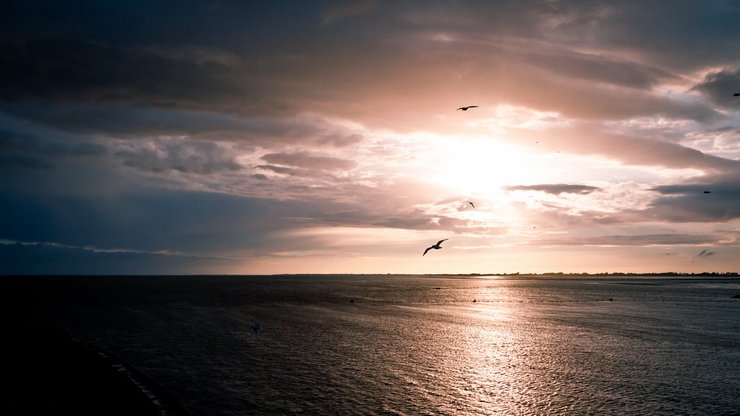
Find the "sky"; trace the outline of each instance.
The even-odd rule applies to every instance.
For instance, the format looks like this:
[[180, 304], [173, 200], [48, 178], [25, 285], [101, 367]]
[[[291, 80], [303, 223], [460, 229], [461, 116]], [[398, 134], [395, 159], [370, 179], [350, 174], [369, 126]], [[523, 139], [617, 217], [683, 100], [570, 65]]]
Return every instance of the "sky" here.
[[[740, 96], [740, 2], [734, 1], [293, 1], [260, 2], [130, 1], [2, 2], [0, 15], [0, 274], [160, 274], [678, 272], [740, 272]], [[421, 253], [442, 238], [442, 249]]]

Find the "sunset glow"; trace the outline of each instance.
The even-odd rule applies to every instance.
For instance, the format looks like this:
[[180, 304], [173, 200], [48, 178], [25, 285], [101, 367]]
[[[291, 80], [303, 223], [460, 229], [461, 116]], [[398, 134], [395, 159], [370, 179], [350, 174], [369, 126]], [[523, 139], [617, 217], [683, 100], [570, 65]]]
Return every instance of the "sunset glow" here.
[[[0, 98], [0, 148], [2, 160], [0, 251], [4, 273], [216, 273], [239, 274], [308, 273], [427, 273], [737, 271], [740, 267], [740, 96], [740, 35], [738, 6], [725, 2], [701, 2], [690, 8], [661, 3], [494, 2], [490, 3], [349, 1], [237, 5], [219, 2], [186, 5], [175, 12], [160, 4], [146, 8], [94, 5], [60, 11], [51, 4], [12, 8], [4, 14]], [[425, 247], [447, 237], [444, 248], [421, 257]]]

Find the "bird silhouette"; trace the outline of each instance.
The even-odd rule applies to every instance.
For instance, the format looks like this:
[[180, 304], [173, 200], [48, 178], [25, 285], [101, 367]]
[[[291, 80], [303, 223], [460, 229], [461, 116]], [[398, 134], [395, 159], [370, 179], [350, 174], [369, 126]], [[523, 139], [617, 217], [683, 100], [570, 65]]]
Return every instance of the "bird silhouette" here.
[[457, 110], [459, 110], [466, 111], [471, 108], [476, 108], [479, 106], [475, 105], [471, 105], [469, 106], [465, 106], [457, 108]]
[[442, 248], [441, 245], [442, 242], [447, 240], [449, 239], [442, 239], [444, 240], [440, 240], [435, 244], [425, 249], [423, 256], [431, 249], [440, 249]]
[[473, 202], [468, 201], [469, 204], [474, 208], [476, 208]]
[[705, 194], [708, 194], [712, 192], [710, 191], [706, 190], [702, 192]]
[[740, 96], [740, 93], [733, 93], [733, 96], [738, 97], [736, 96]]

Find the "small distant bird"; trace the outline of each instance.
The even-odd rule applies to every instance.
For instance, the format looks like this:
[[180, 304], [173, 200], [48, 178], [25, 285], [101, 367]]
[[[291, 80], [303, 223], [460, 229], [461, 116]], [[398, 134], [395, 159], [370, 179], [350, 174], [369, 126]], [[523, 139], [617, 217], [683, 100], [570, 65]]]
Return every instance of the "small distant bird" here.
[[476, 108], [479, 106], [475, 105], [471, 105], [469, 106], [465, 106], [457, 108], [457, 110], [459, 110], [466, 111], [471, 108]]
[[735, 97], [740, 96], [740, 93], [734, 93], [733, 96], [737, 96]]
[[423, 256], [431, 249], [440, 249], [442, 248], [441, 245], [442, 242], [447, 240], [449, 239], [444, 239], [437, 242], [437, 243], [425, 249]]
[[708, 194], [712, 192], [710, 191], [706, 190], [702, 192], [705, 194]]
[[476, 208], [473, 202], [468, 201], [469, 204], [474, 208]]
[[255, 334], [259, 333], [263, 329], [261, 324], [259, 323], [255, 323], [250, 326], [250, 330]]

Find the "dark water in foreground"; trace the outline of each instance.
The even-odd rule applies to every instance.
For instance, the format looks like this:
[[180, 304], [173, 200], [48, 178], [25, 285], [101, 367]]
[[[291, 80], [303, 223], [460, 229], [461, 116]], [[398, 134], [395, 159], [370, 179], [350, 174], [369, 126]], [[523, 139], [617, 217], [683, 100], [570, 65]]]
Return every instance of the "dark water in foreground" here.
[[[73, 337], [107, 351], [139, 370], [175, 396], [190, 415], [295, 414], [492, 414], [697, 415], [740, 414], [740, 300], [731, 297], [740, 292], [739, 278], [711, 279], [596, 278], [573, 280], [391, 276], [299, 276], [291, 277], [215, 277], [0, 278], [3, 294], [12, 294], [23, 314], [38, 313], [68, 331]], [[255, 334], [249, 327], [260, 322], [262, 330]]]

